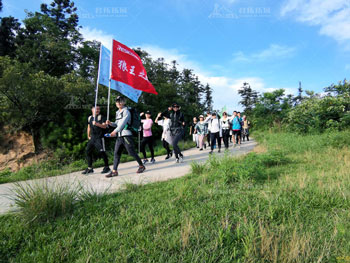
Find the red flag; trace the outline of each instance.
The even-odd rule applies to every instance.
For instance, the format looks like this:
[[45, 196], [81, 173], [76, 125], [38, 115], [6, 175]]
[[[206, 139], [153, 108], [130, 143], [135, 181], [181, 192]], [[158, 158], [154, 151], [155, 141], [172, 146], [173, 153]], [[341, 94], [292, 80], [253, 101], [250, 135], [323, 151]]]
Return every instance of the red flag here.
[[158, 94], [153, 86], [148, 79], [146, 71], [139, 56], [131, 49], [117, 41], [113, 39], [112, 56], [112, 62], [111, 79], [122, 82], [136, 89], [149, 93]]

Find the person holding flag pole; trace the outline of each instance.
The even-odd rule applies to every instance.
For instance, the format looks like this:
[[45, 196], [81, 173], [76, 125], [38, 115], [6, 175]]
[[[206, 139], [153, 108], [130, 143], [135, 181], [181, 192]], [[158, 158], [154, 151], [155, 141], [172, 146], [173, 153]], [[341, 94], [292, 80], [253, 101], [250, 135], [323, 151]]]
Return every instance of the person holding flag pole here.
[[[124, 95], [137, 102], [142, 91], [150, 93], [157, 94], [153, 86], [148, 80], [146, 71], [139, 56], [131, 49], [117, 41], [113, 39], [112, 48], [109, 63], [109, 89], [111, 88], [119, 91]], [[113, 177], [118, 175], [117, 169], [120, 162], [121, 155], [123, 148], [126, 148], [129, 154], [135, 158], [139, 165], [137, 173], [143, 173], [146, 167], [143, 165], [139, 156], [135, 151], [132, 136], [133, 123], [137, 123], [133, 120], [134, 114], [130, 113], [129, 109], [125, 106], [126, 102], [124, 97], [118, 96], [116, 100], [116, 105], [118, 109], [116, 113], [116, 121], [112, 122], [108, 120], [105, 122], [116, 129], [110, 134], [105, 134], [106, 137], [117, 137], [115, 147], [113, 171], [105, 177]], [[108, 110], [109, 108], [109, 98], [108, 100]], [[108, 98], [110, 95], [110, 90], [109, 92]], [[109, 116], [109, 109], [108, 111], [108, 118]]]
[[[92, 108], [92, 116], [89, 116], [88, 121], [87, 133], [88, 141], [86, 148], [88, 167], [81, 174], [87, 174], [95, 172], [92, 167], [93, 158], [92, 154], [95, 147], [98, 150], [104, 161], [104, 168], [102, 173], [107, 173], [111, 171], [108, 164], [108, 158], [105, 151], [105, 144], [103, 136], [103, 131], [107, 128], [106, 119], [100, 114], [100, 108], [97, 104], [98, 93], [99, 75], [99, 71], [98, 73], [96, 87], [95, 102]], [[101, 61], [101, 56], [102, 46], [101, 44], [100, 53], [100, 63]]]

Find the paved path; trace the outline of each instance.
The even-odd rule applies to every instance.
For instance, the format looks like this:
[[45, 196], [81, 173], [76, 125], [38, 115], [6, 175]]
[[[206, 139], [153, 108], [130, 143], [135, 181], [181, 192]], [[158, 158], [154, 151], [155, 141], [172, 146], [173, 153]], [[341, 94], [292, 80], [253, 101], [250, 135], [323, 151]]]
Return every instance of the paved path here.
[[[134, 161], [120, 164], [118, 172], [120, 176], [111, 178], [105, 178], [105, 175], [100, 173], [103, 168], [98, 168], [94, 169], [94, 173], [87, 176], [81, 174], [81, 171], [59, 176], [32, 180], [18, 182], [21, 184], [27, 184], [34, 185], [47, 183], [51, 186], [62, 184], [62, 183], [72, 185], [80, 185], [89, 190], [99, 193], [105, 192], [112, 193], [117, 191], [123, 188], [124, 184], [128, 183], [137, 184], [145, 184], [154, 182], [163, 181], [184, 176], [190, 172], [192, 162], [203, 162], [207, 160], [209, 155], [209, 149], [200, 151], [196, 148], [195, 148], [184, 151], [184, 163], [175, 163], [174, 157], [167, 160], [165, 160], [165, 156], [161, 156], [155, 157], [157, 163], [153, 164], [146, 164], [146, 171], [141, 174], [135, 174], [139, 164]], [[5, 184], [0, 184], [0, 214], [4, 214], [14, 209], [13, 189], [17, 186], [13, 183], [9, 183]], [[257, 144], [253, 141], [243, 143], [241, 146], [234, 147], [230, 144], [230, 153], [233, 155], [241, 155], [250, 152]], [[224, 155], [222, 153], [218, 154], [216, 149], [213, 154], [220, 156]]]

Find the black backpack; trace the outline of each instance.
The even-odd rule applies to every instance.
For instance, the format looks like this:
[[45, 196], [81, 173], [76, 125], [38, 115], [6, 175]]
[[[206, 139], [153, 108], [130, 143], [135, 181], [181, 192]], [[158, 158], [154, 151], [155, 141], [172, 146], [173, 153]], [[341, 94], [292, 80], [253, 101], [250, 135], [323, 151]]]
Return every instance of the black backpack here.
[[140, 128], [141, 124], [141, 119], [139, 114], [135, 108], [129, 107], [128, 108], [131, 116], [130, 120], [130, 124], [129, 122], [124, 129], [129, 129], [134, 135], [137, 134]]

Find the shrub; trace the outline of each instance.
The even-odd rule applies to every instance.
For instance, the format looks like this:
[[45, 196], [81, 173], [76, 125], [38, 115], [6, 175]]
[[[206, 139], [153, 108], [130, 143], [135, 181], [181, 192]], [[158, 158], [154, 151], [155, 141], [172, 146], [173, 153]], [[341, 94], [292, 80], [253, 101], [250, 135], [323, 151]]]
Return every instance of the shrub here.
[[16, 188], [13, 190], [15, 194], [14, 199], [15, 203], [18, 208], [18, 214], [24, 219], [26, 223], [34, 223], [49, 222], [54, 220], [58, 217], [66, 215], [71, 213], [80, 197], [82, 189], [82, 186], [72, 186], [72, 184], [50, 184], [47, 182], [40, 184], [39, 183], [33, 184], [16, 184]]

